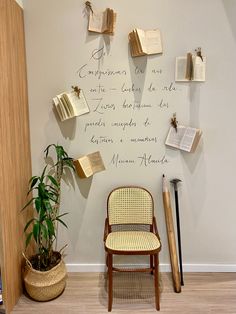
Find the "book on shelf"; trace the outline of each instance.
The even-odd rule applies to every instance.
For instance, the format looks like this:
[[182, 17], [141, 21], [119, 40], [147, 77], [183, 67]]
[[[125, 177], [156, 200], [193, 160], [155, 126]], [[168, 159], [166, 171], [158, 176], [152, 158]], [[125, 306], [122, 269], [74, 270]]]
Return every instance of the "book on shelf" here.
[[93, 10], [92, 12], [90, 9], [89, 18], [88, 29], [90, 32], [94, 32], [108, 34], [113, 35], [114, 33], [116, 18], [116, 14], [113, 9], [107, 8], [105, 11], [99, 12]]
[[91, 153], [75, 160], [73, 162], [75, 166], [76, 171], [80, 178], [86, 178], [91, 176], [98, 172], [105, 170], [105, 168], [101, 155], [99, 151], [93, 153]]
[[175, 81], [180, 81], [184, 82], [189, 81], [193, 81], [204, 82], [206, 78], [205, 79], [206, 67], [206, 57], [201, 57], [193, 55], [190, 53], [188, 53], [187, 56], [178, 57], [176, 58], [175, 77]]
[[146, 55], [158, 54], [163, 52], [161, 34], [159, 29], [148, 30], [144, 30], [136, 28], [131, 33], [130, 32], [128, 38], [129, 36], [130, 49], [132, 57], [134, 57]]
[[78, 116], [82, 115], [89, 112], [90, 111], [86, 100], [84, 94], [82, 90], [80, 90], [79, 95], [76, 91], [66, 92], [60, 94], [53, 98], [53, 101], [58, 114], [61, 121], [62, 121]]
[[201, 137], [202, 133], [200, 129], [189, 127], [182, 126], [178, 125], [176, 130], [175, 128], [171, 126], [168, 133], [165, 143], [165, 145], [178, 149], [188, 152], [193, 152], [195, 151]]

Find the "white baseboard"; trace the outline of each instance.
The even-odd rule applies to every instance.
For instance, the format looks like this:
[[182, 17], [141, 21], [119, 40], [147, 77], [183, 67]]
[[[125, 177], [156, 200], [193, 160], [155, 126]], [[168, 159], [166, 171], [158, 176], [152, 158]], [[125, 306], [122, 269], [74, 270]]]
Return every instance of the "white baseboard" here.
[[[183, 271], [186, 272], [236, 272], [236, 264], [184, 264], [183, 267]], [[105, 272], [106, 268], [105, 264], [68, 264], [70, 263], [66, 264], [68, 272]], [[163, 272], [170, 272], [171, 268], [169, 264], [160, 264], [160, 271]], [[148, 265], [136, 265], [142, 267]], [[119, 265], [121, 267], [126, 265]]]

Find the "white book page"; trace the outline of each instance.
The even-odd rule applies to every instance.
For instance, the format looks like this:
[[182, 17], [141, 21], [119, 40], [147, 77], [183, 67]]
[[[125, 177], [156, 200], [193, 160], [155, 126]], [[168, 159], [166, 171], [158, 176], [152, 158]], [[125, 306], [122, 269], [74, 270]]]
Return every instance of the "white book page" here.
[[203, 61], [199, 56], [195, 56], [194, 58], [193, 56], [193, 64], [194, 68], [193, 79], [195, 81], [205, 81], [206, 63], [206, 57], [203, 57]]
[[103, 161], [101, 157], [99, 150], [98, 152], [95, 152], [87, 155], [88, 159], [89, 158], [93, 173], [99, 172], [105, 170], [105, 165], [104, 167]]
[[175, 147], [176, 148], [180, 148], [181, 142], [185, 133], [185, 129], [187, 129], [183, 126], [178, 126], [178, 131], [176, 132], [175, 128], [171, 127], [167, 136], [167, 138], [165, 144], [169, 146]]
[[67, 102], [64, 100], [62, 95], [64, 94], [59, 94], [61, 95], [57, 95], [58, 100], [60, 105], [61, 110], [63, 114], [64, 117], [65, 115], [65, 119], [68, 119], [72, 117], [71, 113], [67, 105]]
[[54, 97], [53, 100], [54, 105], [61, 121], [62, 121], [66, 118], [65, 117], [64, 118], [61, 110], [59, 101], [57, 97]]
[[183, 137], [180, 144], [180, 149], [184, 150], [188, 152], [190, 152], [193, 144], [194, 139], [196, 135], [197, 129], [189, 127], [188, 126], [185, 130]]
[[162, 42], [161, 37], [160, 30], [156, 29], [157, 30], [149, 30], [145, 31], [146, 39], [146, 49], [147, 54], [151, 54], [162, 53]]
[[109, 8], [107, 8], [106, 11], [107, 12], [106, 19], [106, 26], [105, 33], [112, 34], [113, 30], [114, 30], [113, 28], [114, 24], [115, 14], [113, 10]]
[[68, 97], [67, 93], [63, 93], [65, 94], [62, 94], [62, 98], [61, 98], [66, 104], [68, 110], [70, 114], [70, 117], [74, 117], [76, 115], [74, 109], [70, 100]]
[[130, 51], [132, 56], [136, 56], [136, 53], [134, 47], [135, 49], [134, 44], [133, 33], [129, 33], [129, 37]]
[[69, 118], [67, 112], [64, 107], [64, 106], [60, 101], [59, 106], [62, 113], [63, 119], [64, 120], [65, 120]]
[[[206, 57], [203, 57], [203, 62], [200, 57], [196, 56], [193, 56], [193, 80], [191, 81], [198, 81], [200, 82], [205, 81], [206, 63]], [[185, 77], [186, 73], [187, 61], [187, 57], [183, 56], [184, 57], [176, 57], [175, 76], [175, 81], [184, 81], [182, 82], [190, 81]]]
[[135, 31], [137, 35], [138, 45], [140, 44], [141, 47], [139, 48], [142, 49], [138, 52], [140, 53], [144, 52], [145, 53], [147, 52], [146, 41], [145, 32], [141, 29], [136, 29]]
[[185, 76], [186, 74], [187, 58], [188, 57], [176, 57], [175, 75], [175, 81], [188, 81]]
[[107, 10], [106, 10], [102, 12], [95, 12], [97, 11], [90, 12], [89, 19], [89, 23], [88, 30], [91, 31], [95, 32], [102, 33], [107, 29]]
[[85, 157], [82, 157], [78, 159], [81, 166], [84, 172], [86, 177], [88, 177], [92, 175], [93, 174], [90, 162], [88, 157], [87, 156], [83, 156]]
[[84, 95], [83, 91], [81, 90], [80, 89], [79, 98], [76, 92], [71, 92], [67, 94], [68, 97], [73, 108], [74, 114], [76, 116], [78, 116], [89, 112], [90, 111]]

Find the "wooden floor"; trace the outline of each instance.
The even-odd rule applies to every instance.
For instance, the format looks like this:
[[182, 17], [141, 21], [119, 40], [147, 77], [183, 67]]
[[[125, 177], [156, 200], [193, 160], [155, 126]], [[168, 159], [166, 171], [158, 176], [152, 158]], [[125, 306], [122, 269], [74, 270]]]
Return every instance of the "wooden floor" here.
[[6, 313], [5, 312], [5, 310], [3, 305], [0, 305], [0, 314]]
[[[162, 273], [160, 285], [161, 287], [161, 309], [160, 313], [183, 314], [236, 314], [236, 273], [187, 273], [184, 275], [185, 285], [182, 289], [182, 292], [178, 294], [173, 291], [171, 277], [170, 273]], [[51, 314], [55, 313], [60, 314], [80, 313], [81, 314], [96, 313], [98, 314], [107, 313], [107, 302], [106, 275], [102, 273], [69, 273], [67, 286], [63, 294], [55, 300], [48, 302], [35, 302], [23, 295], [14, 309], [13, 314], [33, 314], [31, 313]], [[152, 275], [140, 273], [115, 273], [114, 278], [114, 287], [113, 314], [120, 313], [134, 314], [139, 313], [158, 313], [155, 309], [153, 279]]]

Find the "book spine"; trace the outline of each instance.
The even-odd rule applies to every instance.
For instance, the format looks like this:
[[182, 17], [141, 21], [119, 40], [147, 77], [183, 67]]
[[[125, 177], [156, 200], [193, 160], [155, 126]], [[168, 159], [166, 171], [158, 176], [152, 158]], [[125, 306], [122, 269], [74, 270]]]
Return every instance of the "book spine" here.
[[197, 147], [201, 137], [201, 135], [202, 133], [199, 129], [196, 134], [190, 151], [192, 153], [194, 153]]
[[78, 160], [74, 160], [73, 162], [76, 169], [76, 171], [80, 178], [85, 178], [87, 177], [82, 167], [81, 166], [80, 161]]
[[194, 73], [193, 62], [192, 55], [191, 53], [187, 53], [186, 71], [185, 78], [188, 80], [193, 80]]

